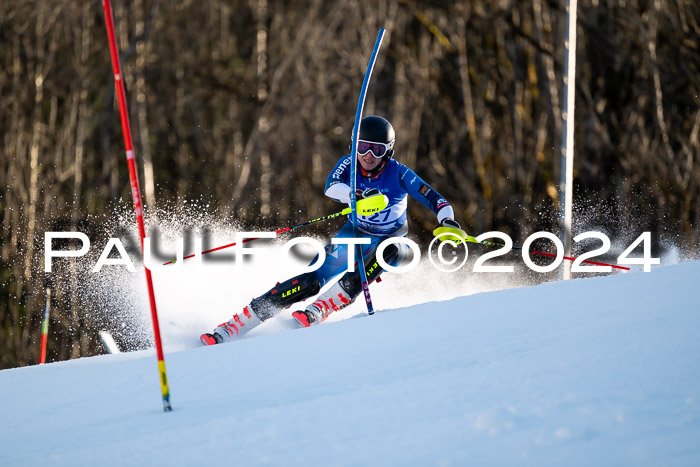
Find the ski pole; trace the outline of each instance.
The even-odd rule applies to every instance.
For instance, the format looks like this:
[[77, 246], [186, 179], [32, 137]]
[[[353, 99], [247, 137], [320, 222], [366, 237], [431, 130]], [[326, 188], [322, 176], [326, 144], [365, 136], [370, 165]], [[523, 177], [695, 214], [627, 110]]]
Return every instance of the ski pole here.
[[[463, 230], [446, 227], [439, 227], [433, 231], [435, 236], [443, 234], [451, 234], [447, 239], [451, 240], [458, 244], [464, 241], [492, 247], [502, 247], [506, 245], [500, 243], [488, 241], [483, 241], [479, 242], [476, 238], [467, 234]], [[584, 263], [600, 266], [609, 266], [615, 268], [629, 271], [630, 268], [622, 266], [586, 260], [581, 261]], [[539, 255], [556, 258], [557, 255], [552, 253], [534, 250], [527, 250], [531, 254]], [[574, 257], [563, 256], [564, 259], [571, 261], [578, 260]], [[523, 251], [522, 247], [514, 246], [510, 248], [513, 250]]]
[[[358, 210], [356, 192], [356, 185], [357, 147], [360, 131], [363, 110], [365, 102], [366, 94], [376, 61], [377, 55], [381, 46], [385, 32], [385, 28], [380, 28], [364, 77], [362, 86], [358, 102], [352, 136], [351, 153], [351, 187], [350, 198], [352, 210], [351, 213], [351, 220], [353, 227], [353, 234], [355, 238], [359, 237], [358, 220], [357, 221]], [[361, 281], [361, 285], [367, 309], [368, 315], [373, 315], [374, 311], [365, 270], [363, 252], [360, 244], [355, 246], [359, 258], [358, 265]]]
[[[388, 197], [385, 195], [379, 195], [360, 200], [357, 203], [358, 208], [361, 215], [369, 215], [383, 210], [388, 204]], [[279, 234], [312, 224], [328, 220], [345, 215], [351, 214], [351, 207], [348, 207], [339, 212], [311, 220], [288, 227], [281, 228], [275, 231], [275, 234]], [[200, 254], [205, 254], [231, 247], [236, 245], [236, 241], [232, 243], [204, 251]], [[260, 238], [246, 238], [240, 243], [246, 243]], [[166, 265], [173, 264], [177, 260], [172, 260], [163, 264]], [[191, 258], [195, 256], [194, 254], [183, 257], [183, 260]]]

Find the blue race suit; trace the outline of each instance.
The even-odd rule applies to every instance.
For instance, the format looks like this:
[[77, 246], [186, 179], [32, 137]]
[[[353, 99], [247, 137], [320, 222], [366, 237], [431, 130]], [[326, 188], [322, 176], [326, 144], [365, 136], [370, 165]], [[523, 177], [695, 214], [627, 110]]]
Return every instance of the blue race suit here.
[[[372, 264], [372, 272], [367, 271], [369, 282], [378, 278], [384, 269], [374, 265], [376, 249], [383, 240], [390, 237], [403, 237], [408, 231], [406, 211], [408, 193], [435, 213], [439, 222], [448, 217], [454, 217], [452, 206], [408, 167], [390, 158], [373, 174], [366, 173], [359, 164], [356, 188], [362, 191], [374, 187], [389, 198], [389, 204], [385, 209], [369, 216], [358, 216], [359, 237], [370, 239], [370, 244], [362, 246], [366, 264]], [[348, 269], [348, 244], [329, 244], [325, 247], [326, 259], [320, 268], [313, 272], [303, 273], [277, 285], [261, 296], [252, 300], [250, 306], [258, 317], [263, 321], [273, 316], [281, 309], [313, 296], [328, 282]], [[340, 159], [328, 177], [325, 192], [326, 196], [339, 202], [350, 203], [350, 181], [351, 159], [349, 155]], [[354, 272], [346, 274], [341, 280], [342, 286], [350, 299], [354, 299], [360, 292], [359, 268], [355, 267]], [[409, 248], [405, 243], [390, 245], [385, 251], [384, 258], [390, 266], [397, 266], [406, 255]], [[354, 238], [352, 222], [348, 220], [334, 238]], [[315, 264], [318, 258], [314, 258], [311, 264]]]
[[[447, 217], [454, 217], [452, 207], [441, 195], [406, 166], [390, 158], [376, 175], [367, 174], [357, 163], [357, 174], [356, 189], [363, 191], [372, 188], [378, 189], [380, 193], [388, 197], [389, 203], [385, 209], [369, 216], [357, 215], [359, 236], [371, 240], [370, 245], [363, 245], [363, 257], [368, 258], [383, 240], [390, 237], [405, 236], [408, 231], [406, 210], [408, 194], [435, 213], [439, 221]], [[339, 202], [350, 202], [350, 188], [351, 156], [347, 155], [340, 159], [327, 178], [325, 192], [326, 196]], [[334, 277], [344, 272], [347, 268], [348, 245], [337, 245], [329, 244], [326, 248], [326, 261], [316, 272], [321, 287]], [[335, 237], [340, 238], [354, 237], [353, 227], [350, 218]], [[406, 244], [397, 244], [401, 252], [390, 265], [396, 266], [405, 255], [408, 248]]]

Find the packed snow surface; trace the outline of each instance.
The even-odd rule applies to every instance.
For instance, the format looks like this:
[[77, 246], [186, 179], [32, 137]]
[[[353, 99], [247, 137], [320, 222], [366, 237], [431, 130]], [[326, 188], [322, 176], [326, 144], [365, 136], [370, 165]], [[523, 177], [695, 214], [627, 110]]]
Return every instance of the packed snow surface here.
[[[212, 310], [205, 291], [193, 292], [181, 284], [171, 284], [169, 296], [159, 298], [173, 413], [163, 413], [154, 349], [0, 371], [0, 465], [287, 465], [561, 465], [700, 466], [700, 261], [651, 268], [651, 273], [636, 272], [481, 293], [403, 307], [388, 306], [391, 288], [377, 284], [377, 314], [368, 317], [356, 303], [353, 311], [314, 328], [295, 329], [287, 314], [235, 343], [203, 348], [196, 345], [197, 335], [229, 316], [233, 309]], [[188, 297], [208, 311], [205, 319], [182, 323], [168, 312]]]

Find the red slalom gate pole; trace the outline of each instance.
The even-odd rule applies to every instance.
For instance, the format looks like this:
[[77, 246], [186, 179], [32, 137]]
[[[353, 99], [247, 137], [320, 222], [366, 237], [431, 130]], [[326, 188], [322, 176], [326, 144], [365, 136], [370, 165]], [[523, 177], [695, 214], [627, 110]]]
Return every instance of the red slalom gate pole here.
[[[616, 265], [598, 262], [587, 260], [583, 260], [582, 263], [591, 264], [601, 266], [609, 266], [613, 268], [630, 271], [631, 268], [627, 267]], [[556, 258], [557, 255], [551, 253], [533, 250], [531, 250], [530, 253], [537, 254], [544, 256]], [[563, 256], [563, 259], [571, 261], [576, 261], [577, 258], [571, 257]]]
[[[466, 240], [470, 242], [493, 247], [501, 247], [505, 246], [504, 244], [488, 241], [484, 241], [478, 242], [475, 237], [467, 235]], [[583, 260], [582, 263], [591, 264], [601, 266], [609, 266], [613, 268], [630, 271], [629, 267], [622, 266], [587, 260]], [[532, 254], [556, 258], [557, 255], [552, 253], [534, 250], [527, 250]], [[578, 259], [574, 257], [563, 256], [564, 260], [572, 261], [572, 262]], [[521, 251], [524, 249], [521, 247], [514, 246], [510, 249], [515, 250]]]
[[51, 289], [47, 287], [46, 292], [45, 305], [43, 311], [42, 334], [40, 348], [40, 364], [44, 364], [46, 359], [47, 344], [48, 336], [48, 331], [50, 312]]
[[[236, 246], [236, 242], [217, 247], [207, 250], [201, 252], [202, 255], [210, 253], [231, 247]], [[255, 240], [259, 240], [259, 238], [247, 238], [243, 240], [242, 239], [241, 244], [246, 243]], [[282, 233], [291, 229], [289, 228], [285, 228], [277, 230], [273, 233], [277, 234]], [[189, 259], [195, 257], [197, 254], [192, 254], [183, 257], [183, 260]], [[176, 263], [176, 259], [163, 263], [163, 265], [168, 265]]]
[[[103, 4], [116, 90], [118, 99], [120, 115], [132, 192], [133, 201], [138, 225], [143, 256], [143, 245], [145, 236], [142, 203], [134, 155], [123, 82], [114, 30], [113, 18], [110, 1], [103, 0]], [[158, 364], [164, 411], [168, 412], [172, 410], [161, 340], [153, 284], [150, 270], [146, 267], [144, 261], [144, 267], [146, 278], [154, 332]]]

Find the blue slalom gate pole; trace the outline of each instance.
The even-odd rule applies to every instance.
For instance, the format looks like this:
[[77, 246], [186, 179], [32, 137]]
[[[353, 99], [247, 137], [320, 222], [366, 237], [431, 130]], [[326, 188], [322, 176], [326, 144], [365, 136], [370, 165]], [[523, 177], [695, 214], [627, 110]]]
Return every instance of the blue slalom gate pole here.
[[[356, 190], [356, 186], [357, 142], [360, 131], [360, 125], [365, 101], [366, 93], [375, 63], [377, 55], [385, 33], [385, 29], [381, 28], [375, 43], [364, 78], [361, 90], [356, 113], [352, 137], [351, 154], [351, 191], [350, 195], [351, 203], [351, 219], [353, 224], [354, 236], [357, 237], [359, 232], [357, 223]], [[362, 245], [357, 245], [358, 253], [358, 265], [360, 273], [362, 288], [368, 313], [370, 315], [374, 314], [374, 311], [369, 291], [362, 249]]]

